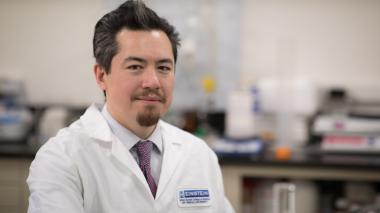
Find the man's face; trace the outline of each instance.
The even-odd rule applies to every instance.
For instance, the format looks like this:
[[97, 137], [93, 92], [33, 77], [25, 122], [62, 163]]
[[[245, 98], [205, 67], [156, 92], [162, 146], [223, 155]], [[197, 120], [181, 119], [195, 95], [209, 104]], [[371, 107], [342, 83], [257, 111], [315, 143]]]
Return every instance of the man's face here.
[[118, 46], [118, 53], [113, 57], [109, 74], [105, 74], [103, 84], [99, 84], [106, 92], [107, 106], [112, 116], [126, 127], [131, 128], [138, 126], [147, 127], [155, 125], [163, 114], [167, 112], [169, 106], [172, 100], [172, 94], [174, 83], [174, 72], [175, 67], [173, 54], [170, 41], [165, 33], [159, 30], [145, 31], [136, 31], [124, 29], [117, 34], [116, 39]]

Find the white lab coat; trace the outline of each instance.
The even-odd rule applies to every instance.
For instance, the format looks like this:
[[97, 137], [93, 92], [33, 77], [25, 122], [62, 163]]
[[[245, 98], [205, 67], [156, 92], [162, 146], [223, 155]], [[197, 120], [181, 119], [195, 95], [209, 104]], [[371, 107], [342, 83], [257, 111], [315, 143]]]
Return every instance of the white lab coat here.
[[[92, 105], [79, 120], [68, 127], [61, 130], [40, 149], [31, 165], [27, 181], [30, 190], [29, 205], [28, 213], [115, 213], [186, 212], [233, 212], [230, 204], [225, 198], [221, 173], [216, 156], [203, 141], [167, 123], [160, 121], [164, 144], [164, 152], [161, 173], [157, 191], [156, 198], [153, 197], [141, 170], [130, 153], [111, 131], [107, 123], [96, 106]], [[185, 189], [196, 189], [209, 190], [209, 199], [203, 207], [195, 203], [180, 205], [179, 201], [179, 191]]]

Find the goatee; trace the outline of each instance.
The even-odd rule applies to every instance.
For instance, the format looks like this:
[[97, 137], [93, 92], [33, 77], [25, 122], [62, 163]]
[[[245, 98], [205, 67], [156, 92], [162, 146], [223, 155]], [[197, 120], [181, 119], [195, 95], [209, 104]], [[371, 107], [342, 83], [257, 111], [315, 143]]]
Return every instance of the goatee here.
[[140, 126], [149, 127], [157, 124], [160, 118], [160, 114], [159, 113], [155, 108], [154, 106], [146, 106], [143, 111], [138, 113], [136, 118], [138, 123]]

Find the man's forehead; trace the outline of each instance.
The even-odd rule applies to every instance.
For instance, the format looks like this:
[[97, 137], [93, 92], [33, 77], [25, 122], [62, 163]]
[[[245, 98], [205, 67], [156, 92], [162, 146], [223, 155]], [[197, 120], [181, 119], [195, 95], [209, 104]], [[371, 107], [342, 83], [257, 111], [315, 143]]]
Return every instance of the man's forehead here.
[[167, 36], [163, 31], [159, 30], [134, 30], [124, 29], [118, 33], [116, 38], [118, 47], [118, 53], [124, 54], [123, 58], [133, 57], [137, 57], [144, 58], [155, 56], [157, 60], [168, 59], [174, 60], [174, 56], [171, 42]]
[[133, 38], [140, 39], [144, 37], [150, 38], [153, 39], [167, 39], [169, 42], [169, 39], [165, 32], [161, 30], [151, 29], [153, 30], [133, 30], [126, 28], [121, 29], [116, 35], [116, 38]]

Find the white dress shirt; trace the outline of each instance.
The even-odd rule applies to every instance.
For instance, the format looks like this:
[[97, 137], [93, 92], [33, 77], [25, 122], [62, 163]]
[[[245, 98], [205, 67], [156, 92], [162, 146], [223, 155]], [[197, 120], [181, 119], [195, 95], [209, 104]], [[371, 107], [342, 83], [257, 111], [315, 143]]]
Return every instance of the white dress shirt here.
[[107, 122], [115, 136], [123, 143], [130, 152], [136, 161], [137, 165], [139, 162], [138, 156], [134, 145], [141, 140], [148, 140], [153, 142], [153, 148], [151, 156], [151, 173], [157, 185], [159, 181], [161, 169], [163, 152], [164, 150], [163, 143], [163, 139], [159, 122], [151, 135], [146, 139], [142, 139], [137, 136], [128, 129], [123, 126], [111, 116], [107, 109], [107, 105], [105, 104], [101, 112], [103, 116]]

